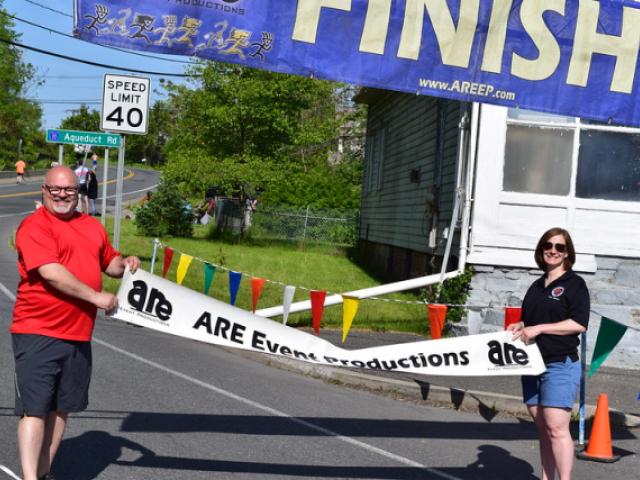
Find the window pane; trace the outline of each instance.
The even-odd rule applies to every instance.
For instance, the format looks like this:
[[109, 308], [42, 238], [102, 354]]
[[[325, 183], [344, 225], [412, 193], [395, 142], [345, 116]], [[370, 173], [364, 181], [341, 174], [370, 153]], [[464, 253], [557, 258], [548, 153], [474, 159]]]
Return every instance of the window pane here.
[[563, 116], [529, 110], [513, 108], [508, 108], [508, 118], [512, 119], [551, 123], [575, 123], [575, 117]]
[[508, 191], [560, 195], [568, 195], [570, 188], [572, 153], [572, 131], [559, 129], [540, 128], [515, 125], [509, 125], [507, 131], [504, 171], [503, 190]]
[[576, 187], [576, 196], [583, 198], [591, 198], [630, 201], [640, 201], [640, 134], [617, 133], [589, 130], [582, 130], [581, 136]]

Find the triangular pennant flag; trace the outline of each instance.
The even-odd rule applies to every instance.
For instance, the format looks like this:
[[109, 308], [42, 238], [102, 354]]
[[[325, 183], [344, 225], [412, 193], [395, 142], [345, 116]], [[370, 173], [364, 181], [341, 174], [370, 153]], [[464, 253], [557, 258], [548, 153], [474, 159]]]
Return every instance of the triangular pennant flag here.
[[176, 276], [177, 284], [180, 285], [182, 284], [187, 272], [190, 265], [194, 257], [186, 254], [180, 254], [179, 264], [177, 269]]
[[235, 305], [237, 295], [241, 281], [242, 273], [233, 271], [229, 271], [229, 283], [230, 301], [231, 305]]
[[521, 314], [522, 310], [521, 307], [517, 307], [507, 306], [505, 307], [504, 324], [505, 331], [509, 325], [521, 322]]
[[447, 309], [447, 305], [439, 304], [428, 304], [428, 317], [430, 325], [431, 339], [441, 339], [442, 333], [446, 320]]
[[166, 276], [169, 270], [172, 260], [174, 252], [172, 248], [168, 247], [164, 247], [164, 257], [163, 278], [166, 278]]
[[294, 296], [296, 288], [295, 286], [286, 285], [284, 290], [283, 301], [283, 324], [286, 325], [288, 320], [289, 313]]
[[342, 339], [343, 344], [347, 337], [353, 321], [358, 309], [360, 299], [356, 297], [349, 296], [343, 295], [343, 316]]
[[323, 315], [324, 303], [326, 296], [326, 290], [317, 291], [319, 290], [310, 290], [310, 296], [312, 308], [312, 322], [314, 333], [319, 336], [321, 320]]
[[216, 272], [216, 266], [206, 262], [204, 264], [204, 294], [207, 295], [209, 291]]
[[589, 374], [589, 378], [593, 375], [605, 360], [620, 340], [626, 331], [627, 327], [605, 317], [602, 317], [590, 365]]
[[468, 334], [471, 335], [480, 334], [481, 328], [483, 321], [482, 311], [479, 309], [474, 309], [470, 308], [468, 312], [467, 318], [468, 328]]
[[252, 305], [253, 313], [255, 313], [257, 304], [262, 292], [262, 290], [265, 284], [265, 278], [251, 277], [252, 301]]

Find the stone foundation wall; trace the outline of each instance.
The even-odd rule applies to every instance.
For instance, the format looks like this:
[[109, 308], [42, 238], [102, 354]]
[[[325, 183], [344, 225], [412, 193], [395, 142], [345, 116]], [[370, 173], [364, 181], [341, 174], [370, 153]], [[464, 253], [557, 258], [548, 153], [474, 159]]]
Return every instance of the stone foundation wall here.
[[[600, 325], [601, 315], [640, 329], [640, 260], [609, 257], [597, 257], [598, 269], [596, 273], [578, 273], [585, 279], [590, 291], [592, 310], [587, 338], [587, 363], [591, 360], [592, 352]], [[501, 330], [504, 325], [504, 305], [519, 306], [530, 284], [543, 273], [539, 270], [517, 269], [513, 268], [474, 265], [476, 272], [472, 280], [468, 305], [484, 307], [470, 315], [479, 315], [482, 321], [481, 332]], [[628, 328], [626, 333], [603, 365], [612, 367], [640, 369], [640, 332]]]

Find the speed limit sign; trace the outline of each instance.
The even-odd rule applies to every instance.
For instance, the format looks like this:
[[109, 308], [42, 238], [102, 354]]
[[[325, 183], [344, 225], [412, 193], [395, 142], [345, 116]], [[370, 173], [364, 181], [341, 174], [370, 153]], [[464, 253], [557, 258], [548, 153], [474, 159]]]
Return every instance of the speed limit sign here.
[[150, 83], [150, 79], [141, 77], [107, 74], [104, 78], [102, 107], [100, 129], [104, 131], [145, 135], [148, 130], [148, 114]]

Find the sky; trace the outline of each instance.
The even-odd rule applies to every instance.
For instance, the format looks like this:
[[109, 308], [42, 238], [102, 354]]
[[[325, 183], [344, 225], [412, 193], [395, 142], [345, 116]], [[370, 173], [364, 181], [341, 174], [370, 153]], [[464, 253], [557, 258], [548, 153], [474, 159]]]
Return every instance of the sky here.
[[[82, 64], [23, 49], [23, 59], [35, 67], [38, 79], [45, 81], [42, 86], [31, 86], [24, 96], [39, 102], [43, 110], [43, 128], [58, 128], [61, 120], [69, 115], [83, 103], [100, 112], [103, 92], [103, 78], [105, 73], [128, 74], [125, 72]], [[22, 35], [19, 42], [29, 46], [77, 58], [121, 67], [168, 73], [183, 73], [189, 57], [150, 54], [144, 54], [155, 58], [139, 56], [140, 52], [129, 53], [99, 46], [73, 38], [69, 38], [28, 23], [14, 19], [15, 30]], [[73, 28], [73, 0], [4, 0], [3, 4], [6, 11], [10, 14], [28, 22], [71, 35]], [[148, 75], [151, 80], [151, 105], [155, 100], [163, 98], [159, 75]], [[178, 78], [169, 78], [176, 84], [182, 81]]]

